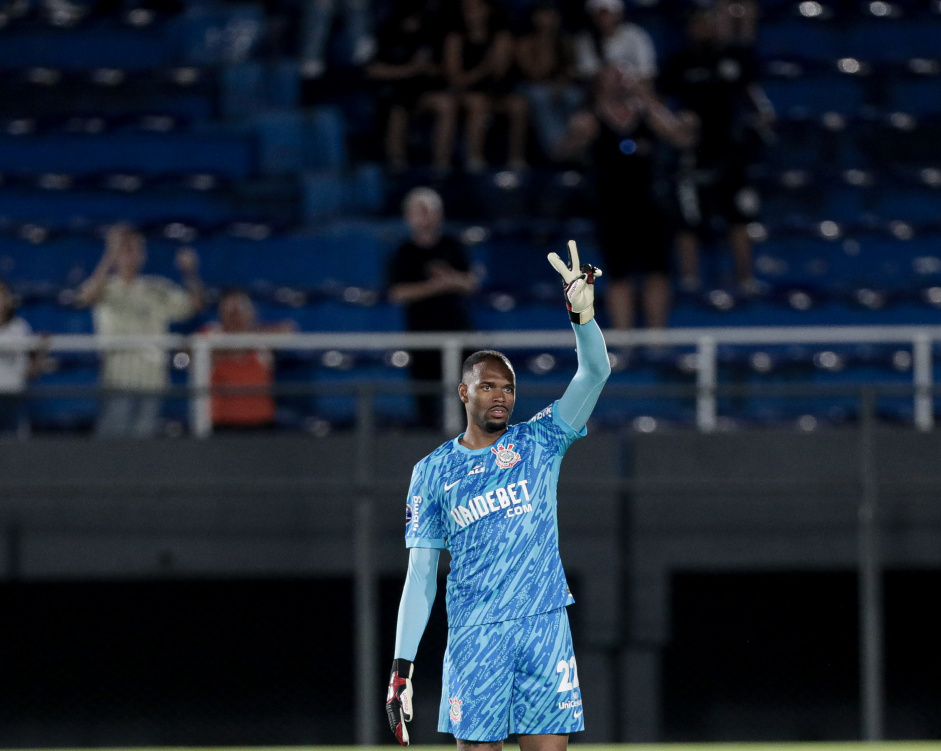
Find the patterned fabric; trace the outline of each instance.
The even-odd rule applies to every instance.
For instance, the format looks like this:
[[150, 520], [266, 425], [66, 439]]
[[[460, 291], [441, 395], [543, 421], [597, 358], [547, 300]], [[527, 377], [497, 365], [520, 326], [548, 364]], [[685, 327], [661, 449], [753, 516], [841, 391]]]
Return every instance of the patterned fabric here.
[[[27, 375], [30, 357], [28, 353], [24, 351], [0, 350], [0, 393], [9, 394], [19, 393], [26, 389], [27, 382]], [[0, 339], [17, 339], [27, 337], [32, 334], [32, 330], [27, 321], [19, 317], [15, 317], [6, 323], [0, 325]]]
[[551, 612], [500, 623], [450, 629], [445, 661], [438, 731], [452, 733], [457, 739], [482, 742], [502, 740], [510, 733], [535, 734], [566, 734], [584, 730], [584, 720], [577, 668], [566, 609], [560, 608]]
[[[166, 334], [170, 324], [190, 318], [194, 311], [190, 296], [182, 289], [168, 280], [154, 276], [141, 276], [128, 285], [117, 277], [110, 277], [101, 300], [94, 308], [94, 320], [96, 333], [103, 336], [125, 335]], [[147, 347], [132, 350], [114, 351], [105, 355], [102, 379], [104, 385], [114, 388], [138, 390], [160, 390], [169, 383], [166, 354], [158, 347]]]
[[449, 548], [452, 559], [447, 584], [447, 609], [450, 628], [512, 620], [554, 610], [573, 602], [559, 556], [556, 493], [561, 461], [566, 449], [587, 431], [575, 431], [557, 416], [557, 401], [527, 422], [510, 427], [493, 447], [469, 451], [454, 438], [415, 465], [410, 486], [406, 525], [406, 547]]

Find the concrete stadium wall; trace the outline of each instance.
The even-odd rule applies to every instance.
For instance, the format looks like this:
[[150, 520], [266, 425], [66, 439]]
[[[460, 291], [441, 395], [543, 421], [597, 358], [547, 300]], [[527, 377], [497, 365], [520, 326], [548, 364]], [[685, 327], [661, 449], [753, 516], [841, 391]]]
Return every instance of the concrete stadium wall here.
[[[878, 500], [883, 564], [941, 569], [941, 437], [900, 431], [799, 433], [763, 431], [707, 435], [692, 433], [595, 433], [569, 450], [560, 482], [560, 525], [563, 555], [578, 601], [572, 613], [582, 675], [592, 676], [582, 690], [594, 717], [584, 741], [654, 741], [662, 738], [661, 655], [670, 637], [670, 576], [676, 571], [852, 570], [858, 561], [858, 511], [865, 488]], [[403, 506], [412, 464], [440, 443], [438, 435], [399, 433], [384, 435], [217, 437], [211, 440], [104, 441], [53, 439], [3, 443], [0, 452], [0, 575], [5, 581], [145, 579], [225, 577], [355, 577], [360, 569], [356, 550], [367, 526], [375, 577], [403, 577], [406, 558], [402, 542]], [[419, 733], [432, 738], [437, 697], [423, 694], [418, 705]]]

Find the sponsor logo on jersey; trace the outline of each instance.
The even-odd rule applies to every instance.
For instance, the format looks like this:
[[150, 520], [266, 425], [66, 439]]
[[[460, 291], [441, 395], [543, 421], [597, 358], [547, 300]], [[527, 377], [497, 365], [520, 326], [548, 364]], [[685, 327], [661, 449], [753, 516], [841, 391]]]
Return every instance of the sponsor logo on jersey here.
[[407, 504], [406, 515], [406, 527], [410, 524], [412, 525], [412, 531], [417, 531], [419, 526], [419, 508], [422, 501], [421, 496], [416, 495], [411, 498], [411, 503]]
[[457, 698], [449, 698], [450, 709], [449, 710], [449, 716], [452, 721], [456, 722], [460, 722], [462, 718], [462, 700]]
[[474, 467], [468, 472], [468, 476], [482, 473], [485, 471], [485, 467], [483, 464], [479, 464]]
[[[559, 701], [557, 705], [558, 709], [563, 710], [572, 709], [577, 708], [582, 706], [582, 699], [576, 699], [574, 700]], [[576, 717], [579, 715], [575, 715]]]
[[506, 519], [533, 511], [527, 480], [520, 480], [472, 498], [465, 505], [458, 505], [450, 512], [453, 519], [462, 528], [491, 514], [502, 514]]
[[460, 479], [450, 483], [445, 483], [444, 486], [444, 490], [445, 492], [449, 491], [453, 488], [460, 483]]
[[541, 411], [531, 418], [531, 422], [534, 422], [550, 416], [552, 415], [552, 406], [550, 405]]
[[505, 469], [513, 466], [521, 460], [521, 455], [517, 452], [513, 451], [514, 444], [509, 444], [505, 446], [499, 443], [496, 448], [492, 447], [491, 450], [496, 456], [496, 463], [500, 468]]

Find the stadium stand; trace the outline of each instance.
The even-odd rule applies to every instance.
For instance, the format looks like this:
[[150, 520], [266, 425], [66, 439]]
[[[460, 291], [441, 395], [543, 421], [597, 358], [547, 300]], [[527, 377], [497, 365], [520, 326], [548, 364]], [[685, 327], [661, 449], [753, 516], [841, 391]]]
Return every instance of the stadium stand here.
[[[9, 279], [22, 299], [21, 313], [38, 329], [55, 333], [91, 331], [88, 314], [69, 307], [76, 285], [91, 271], [100, 253], [103, 226], [121, 219], [141, 225], [150, 240], [152, 271], [170, 274], [173, 247], [190, 243], [199, 251], [209, 287], [244, 286], [272, 316], [294, 318], [305, 331], [398, 331], [402, 314], [383, 300], [386, 257], [402, 236], [397, 203], [408, 188], [432, 179], [445, 197], [451, 222], [464, 236], [476, 267], [486, 273], [474, 312], [480, 330], [565, 328], [565, 318], [554, 314], [556, 288], [544, 253], [574, 235], [591, 255], [593, 238], [581, 172], [538, 163], [528, 172], [436, 177], [418, 169], [404, 175], [387, 174], [377, 163], [378, 120], [368, 90], [350, 69], [315, 83], [302, 81], [295, 61], [264, 50], [269, 21], [258, 5], [193, 1], [172, 11], [135, 9], [61, 17], [35, 9], [21, 16], [0, 10], [0, 274]], [[731, 288], [726, 259], [711, 253], [708, 289], [677, 295], [671, 326], [839, 325], [869, 323], [941, 323], [941, 153], [935, 133], [941, 113], [941, 7], [913, 0], [877, 3], [764, 0], [758, 46], [762, 84], [779, 114], [775, 144], [766, 146], [752, 176], [763, 198], [761, 220], [751, 225], [759, 293], [747, 299]], [[733, 370], [744, 380], [793, 379], [811, 374], [823, 383], [895, 382], [905, 375], [891, 351], [870, 359], [845, 356], [839, 369], [815, 368], [813, 351], [799, 360], [769, 353], [768, 371], [750, 367], [757, 352], [740, 348]], [[404, 379], [405, 372], [355, 352], [343, 368], [327, 368], [315, 358], [283, 357], [282, 380], [328, 382]], [[640, 351], [615, 380], [647, 386], [675, 382], [684, 354]], [[805, 409], [823, 419], [844, 419], [852, 412], [837, 402], [782, 408], [765, 399], [727, 406], [747, 421], [789, 419]], [[672, 14], [676, 2], [640, 2], [632, 17], [649, 28], [663, 57], [678, 47], [682, 31]], [[338, 424], [352, 419], [352, 403], [286, 399], [293, 425], [312, 415]], [[611, 413], [617, 421], [656, 412], [679, 421], [690, 418], [684, 407], [668, 413], [666, 400], [624, 400]], [[38, 424], [70, 426], [87, 422], [88, 404], [63, 400], [39, 415]], [[88, 362], [45, 376], [43, 383], [89, 383], [92, 366]], [[376, 404], [381, 416], [393, 421], [410, 419], [409, 399], [393, 395]], [[544, 362], [526, 376], [545, 381], [559, 365]], [[498, 272], [510, 257], [517, 272], [512, 278]], [[888, 411], [897, 419], [908, 419], [901, 408]], [[527, 4], [509, 3], [520, 14]]]

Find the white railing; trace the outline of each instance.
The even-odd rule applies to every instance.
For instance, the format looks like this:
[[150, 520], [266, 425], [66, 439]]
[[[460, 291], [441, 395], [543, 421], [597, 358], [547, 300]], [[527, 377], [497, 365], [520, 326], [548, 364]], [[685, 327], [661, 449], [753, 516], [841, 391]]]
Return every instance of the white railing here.
[[[191, 421], [194, 434], [204, 438], [212, 433], [209, 397], [212, 351], [217, 350], [248, 349], [326, 351], [440, 350], [442, 358], [444, 383], [459, 383], [462, 350], [483, 348], [536, 350], [574, 346], [574, 333], [566, 328], [549, 330], [428, 333], [378, 333], [212, 334], [151, 336], [98, 337], [91, 335], [56, 335], [43, 339], [36, 337], [0, 340], [0, 352], [33, 350], [42, 344], [51, 352], [87, 352], [159, 347], [168, 351], [190, 351]], [[914, 420], [917, 430], [926, 431], [933, 429], [933, 343], [941, 341], [941, 327], [934, 326], [714, 328], [626, 331], [604, 331], [609, 348], [640, 346], [693, 346], [696, 351], [696, 417], [698, 429], [707, 433], [716, 429], [717, 347], [721, 345], [758, 345], [805, 344], [833, 345], [861, 343], [911, 345], [913, 358]], [[444, 429], [449, 433], [459, 432], [464, 424], [460, 403], [448, 395], [443, 396]]]

